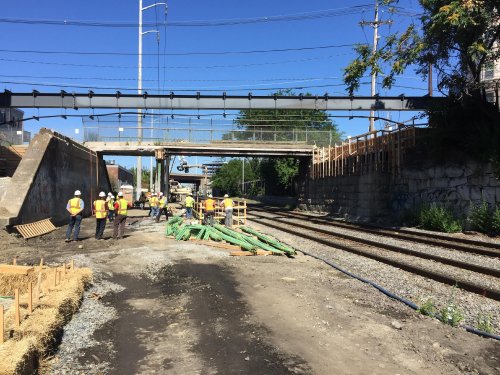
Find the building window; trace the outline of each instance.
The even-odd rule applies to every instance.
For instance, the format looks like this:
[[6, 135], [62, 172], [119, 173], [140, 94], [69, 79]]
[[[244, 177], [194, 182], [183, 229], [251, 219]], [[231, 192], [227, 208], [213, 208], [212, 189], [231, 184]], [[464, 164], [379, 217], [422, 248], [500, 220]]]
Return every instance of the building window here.
[[495, 78], [494, 77], [494, 62], [489, 62], [485, 64], [484, 71], [484, 79], [486, 80]]

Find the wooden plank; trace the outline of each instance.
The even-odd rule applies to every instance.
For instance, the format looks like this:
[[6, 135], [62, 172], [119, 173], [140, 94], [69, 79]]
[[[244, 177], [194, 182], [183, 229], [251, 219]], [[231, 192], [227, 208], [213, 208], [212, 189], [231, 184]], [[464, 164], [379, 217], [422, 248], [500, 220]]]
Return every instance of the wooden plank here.
[[262, 255], [266, 256], [268, 255], [272, 255], [273, 253], [269, 251], [259, 250], [255, 253], [248, 251], [233, 251], [229, 254], [232, 256], [258, 256]]
[[15, 289], [15, 312], [14, 310], [15, 316], [15, 324], [16, 328], [19, 328], [20, 326], [20, 312], [19, 293], [19, 289]]
[[51, 232], [57, 228], [51, 223], [49, 217], [48, 219], [44, 219], [37, 222], [19, 225], [14, 226], [18, 231], [25, 239], [39, 236]]
[[0, 273], [7, 274], [11, 274], [28, 275], [28, 273], [34, 270], [34, 267], [28, 266], [21, 266], [5, 264], [0, 264]]
[[0, 305], [0, 344], [4, 342], [4, 306], [2, 305]]

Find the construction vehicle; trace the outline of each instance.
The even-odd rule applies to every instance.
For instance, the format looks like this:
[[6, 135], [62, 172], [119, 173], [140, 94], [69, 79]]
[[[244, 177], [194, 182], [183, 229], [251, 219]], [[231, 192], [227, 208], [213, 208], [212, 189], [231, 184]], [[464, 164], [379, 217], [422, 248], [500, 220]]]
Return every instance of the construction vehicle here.
[[192, 194], [192, 188], [190, 187], [185, 187], [177, 181], [176, 181], [172, 179], [169, 182], [170, 202], [183, 202], [188, 194]]

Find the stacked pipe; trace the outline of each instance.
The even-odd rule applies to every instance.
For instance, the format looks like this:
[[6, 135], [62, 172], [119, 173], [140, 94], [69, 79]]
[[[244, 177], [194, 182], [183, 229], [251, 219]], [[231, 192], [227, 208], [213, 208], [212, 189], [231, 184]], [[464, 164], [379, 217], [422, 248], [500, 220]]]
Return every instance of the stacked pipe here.
[[245, 233], [239, 232], [221, 225], [217, 224], [210, 226], [198, 224], [184, 224], [181, 217], [173, 217], [167, 222], [166, 231], [166, 235], [174, 237], [178, 241], [186, 241], [193, 237], [199, 240], [203, 240], [224, 241], [232, 245], [240, 246], [241, 250], [255, 252], [260, 249], [271, 252], [277, 255], [295, 255], [295, 249], [285, 245], [273, 238], [264, 235], [248, 227], [240, 227]]

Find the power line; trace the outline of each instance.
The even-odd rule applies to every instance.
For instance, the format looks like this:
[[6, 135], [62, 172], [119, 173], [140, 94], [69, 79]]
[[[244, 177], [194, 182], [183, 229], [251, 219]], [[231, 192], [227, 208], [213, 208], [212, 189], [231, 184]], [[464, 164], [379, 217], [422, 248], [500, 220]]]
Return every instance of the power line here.
[[[317, 57], [298, 59], [270, 62], [257, 63], [239, 64], [225, 64], [201, 66], [166, 66], [163, 68], [172, 69], [204, 69], [227, 68], [250, 67], [254, 66], [277, 65], [292, 63], [308, 62], [312, 61], [336, 58], [340, 56], [352, 55], [352, 51], [348, 53], [344, 53]], [[29, 60], [12, 59], [0, 58], [0, 61], [34, 64], [51, 65], [62, 66], [83, 67], [105, 68], [120, 69], [137, 69], [137, 66], [106, 65], [86, 64], [69, 63], [49, 62]], [[158, 68], [150, 66], [152, 67], [143, 67], [143, 69], [156, 69]]]
[[[356, 46], [353, 44], [340, 44], [338, 45], [331, 45], [308, 47], [287, 48], [279, 49], [256, 50], [242, 51], [218, 51], [190, 52], [169, 53], [163, 54], [166, 56], [182, 56], [205, 55], [226, 55], [243, 54], [266, 53], [301, 51], [320, 50], [324, 49], [343, 48]], [[13, 53], [22, 53], [45, 54], [58, 54], [81, 55], [104, 55], [127, 56], [137, 56], [139, 53], [129, 52], [105, 52], [83, 51], [54, 51], [32, 50], [20, 50], [0, 49], [0, 52]], [[147, 55], [156, 56], [156, 53], [143, 53], [143, 55]]]
[[[329, 76], [325, 77], [292, 77], [272, 78], [250, 79], [204, 79], [206, 78], [198, 79], [166, 79], [162, 82], [261, 82], [284, 81], [307, 81], [320, 80], [341, 79], [344, 77], [338, 76]], [[56, 79], [79, 80], [91, 80], [114, 81], [136, 81], [138, 78], [129, 78], [121, 77], [117, 78], [101, 77], [79, 77], [57, 76], [44, 76], [22, 75], [6, 75], [0, 74], [0, 77], [15, 78], [42, 79]], [[421, 80], [419, 77], [405, 76], [399, 76], [400, 79]], [[143, 79], [143, 81], [156, 82], [156, 79]], [[368, 76], [364, 76], [366, 79]]]
[[[206, 20], [197, 20], [175, 21], [169, 22], [169, 27], [208, 27], [229, 26], [279, 22], [284, 22], [312, 20], [342, 16], [363, 12], [370, 4], [365, 4], [348, 7], [291, 14], [245, 18]], [[139, 24], [123, 21], [117, 22], [113, 22], [85, 20], [64, 20], [42, 19], [4, 18], [0, 18], [0, 23], [35, 25], [64, 26], [93, 27], [126, 28], [136, 28]], [[154, 27], [158, 24], [156, 23], [142, 23], [146, 27]]]
[[[258, 88], [243, 87], [236, 89], [212, 88], [170, 88], [173, 90], [183, 92], [190, 92], [202, 90], [208, 92], [222, 92], [227, 91], [231, 92], [236, 91], [275, 91], [291, 89], [294, 90], [299, 90], [313, 88], [341, 87], [346, 85], [343, 82], [338, 84], [310, 85], [303, 85], [291, 87], [280, 87]], [[70, 88], [74, 88], [95, 90], [99, 89], [108, 90], [134, 91], [138, 88], [122, 87], [97, 86], [95, 85], [74, 85], [66, 83], [41, 82], [11, 81], [0, 81], [0, 83], [18, 85], [27, 85], [47, 87]], [[403, 88], [427, 91], [427, 89], [425, 88], [412, 87], [408, 86], [393, 85], [393, 87]], [[153, 87], [149, 88], [142, 88], [145, 90], [153, 92], [157, 89]], [[369, 82], [361, 82], [361, 85], [369, 84]]]

